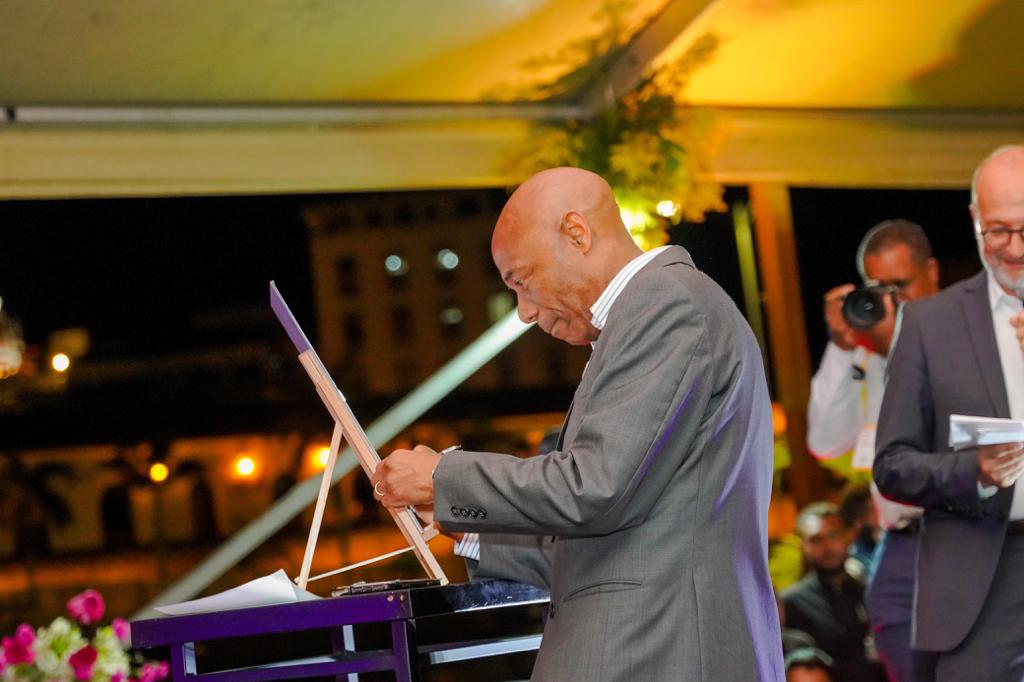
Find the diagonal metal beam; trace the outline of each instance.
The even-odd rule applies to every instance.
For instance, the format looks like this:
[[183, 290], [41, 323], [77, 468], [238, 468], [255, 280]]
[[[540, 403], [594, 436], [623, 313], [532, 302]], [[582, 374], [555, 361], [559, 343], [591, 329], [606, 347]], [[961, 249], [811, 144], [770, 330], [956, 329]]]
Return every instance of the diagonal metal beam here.
[[508, 120], [539, 120], [578, 117], [582, 112], [580, 105], [536, 102], [432, 103], [386, 103], [367, 102], [332, 105], [250, 106], [200, 106], [178, 105], [130, 106], [11, 106], [6, 109], [6, 116], [0, 120], [0, 129], [24, 126], [140, 126], [309, 126], [398, 124]]
[[654, 17], [636, 34], [622, 53], [607, 69], [605, 77], [594, 83], [581, 99], [585, 111], [592, 113], [610, 106], [618, 99], [635, 88], [642, 78], [646, 69], [670, 46], [691, 23], [718, 0], [669, 0], [661, 11]]

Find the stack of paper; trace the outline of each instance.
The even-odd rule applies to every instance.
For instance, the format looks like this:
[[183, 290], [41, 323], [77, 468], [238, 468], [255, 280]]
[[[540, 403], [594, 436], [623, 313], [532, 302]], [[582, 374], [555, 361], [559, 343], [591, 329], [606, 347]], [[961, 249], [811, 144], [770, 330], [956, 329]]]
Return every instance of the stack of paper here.
[[960, 449], [977, 446], [1020, 442], [1024, 442], [1024, 420], [1019, 420], [959, 415], [950, 415], [949, 446], [955, 449]]
[[297, 588], [282, 568], [273, 574], [256, 579], [239, 586], [214, 595], [181, 603], [154, 607], [157, 611], [169, 615], [180, 615], [205, 613], [320, 599], [317, 595]]

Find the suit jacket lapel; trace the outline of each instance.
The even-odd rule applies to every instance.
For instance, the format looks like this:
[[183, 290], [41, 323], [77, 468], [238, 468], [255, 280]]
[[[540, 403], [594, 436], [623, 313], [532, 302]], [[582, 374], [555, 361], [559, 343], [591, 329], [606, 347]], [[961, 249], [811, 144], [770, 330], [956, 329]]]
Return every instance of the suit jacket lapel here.
[[972, 279], [969, 287], [965, 288], [961, 301], [974, 354], [997, 417], [1009, 418], [1009, 407], [993, 324], [987, 284], [987, 274], [984, 270]]
[[[563, 450], [563, 442], [576, 400], [581, 399], [584, 405], [589, 391], [588, 374], [598, 371], [603, 361], [602, 357], [605, 351], [605, 345], [602, 332], [599, 336], [571, 404], [565, 416], [557, 441], [556, 449]], [[675, 263], [681, 263], [695, 268], [695, 265], [689, 253], [682, 247], [674, 246], [655, 256], [643, 269], [662, 267]], [[624, 295], [633, 281], [631, 281], [620, 296]], [[642, 271], [637, 273], [635, 277], [643, 276]], [[589, 381], [594, 380], [591, 375]]]

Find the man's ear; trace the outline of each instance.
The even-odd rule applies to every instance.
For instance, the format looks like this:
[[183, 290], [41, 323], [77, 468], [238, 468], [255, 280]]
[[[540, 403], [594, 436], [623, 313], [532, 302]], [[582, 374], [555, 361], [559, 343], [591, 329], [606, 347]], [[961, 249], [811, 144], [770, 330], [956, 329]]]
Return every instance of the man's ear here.
[[926, 264], [929, 280], [937, 291], [939, 286], [940, 273], [938, 260], [933, 257], [928, 259]]
[[564, 237], [568, 238], [573, 246], [585, 253], [590, 250], [592, 237], [592, 233], [586, 218], [581, 214], [574, 210], [569, 210], [563, 215], [560, 227], [560, 231]]

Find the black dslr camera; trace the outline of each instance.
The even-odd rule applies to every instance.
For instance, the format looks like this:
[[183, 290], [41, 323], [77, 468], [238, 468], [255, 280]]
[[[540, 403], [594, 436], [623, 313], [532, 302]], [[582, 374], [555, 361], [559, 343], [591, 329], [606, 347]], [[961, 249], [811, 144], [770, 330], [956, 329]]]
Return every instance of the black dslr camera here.
[[871, 328], [885, 317], [884, 296], [897, 294], [898, 290], [895, 286], [881, 284], [876, 281], [870, 281], [848, 294], [843, 300], [842, 313], [845, 320], [852, 328], [858, 331], [865, 331]]

